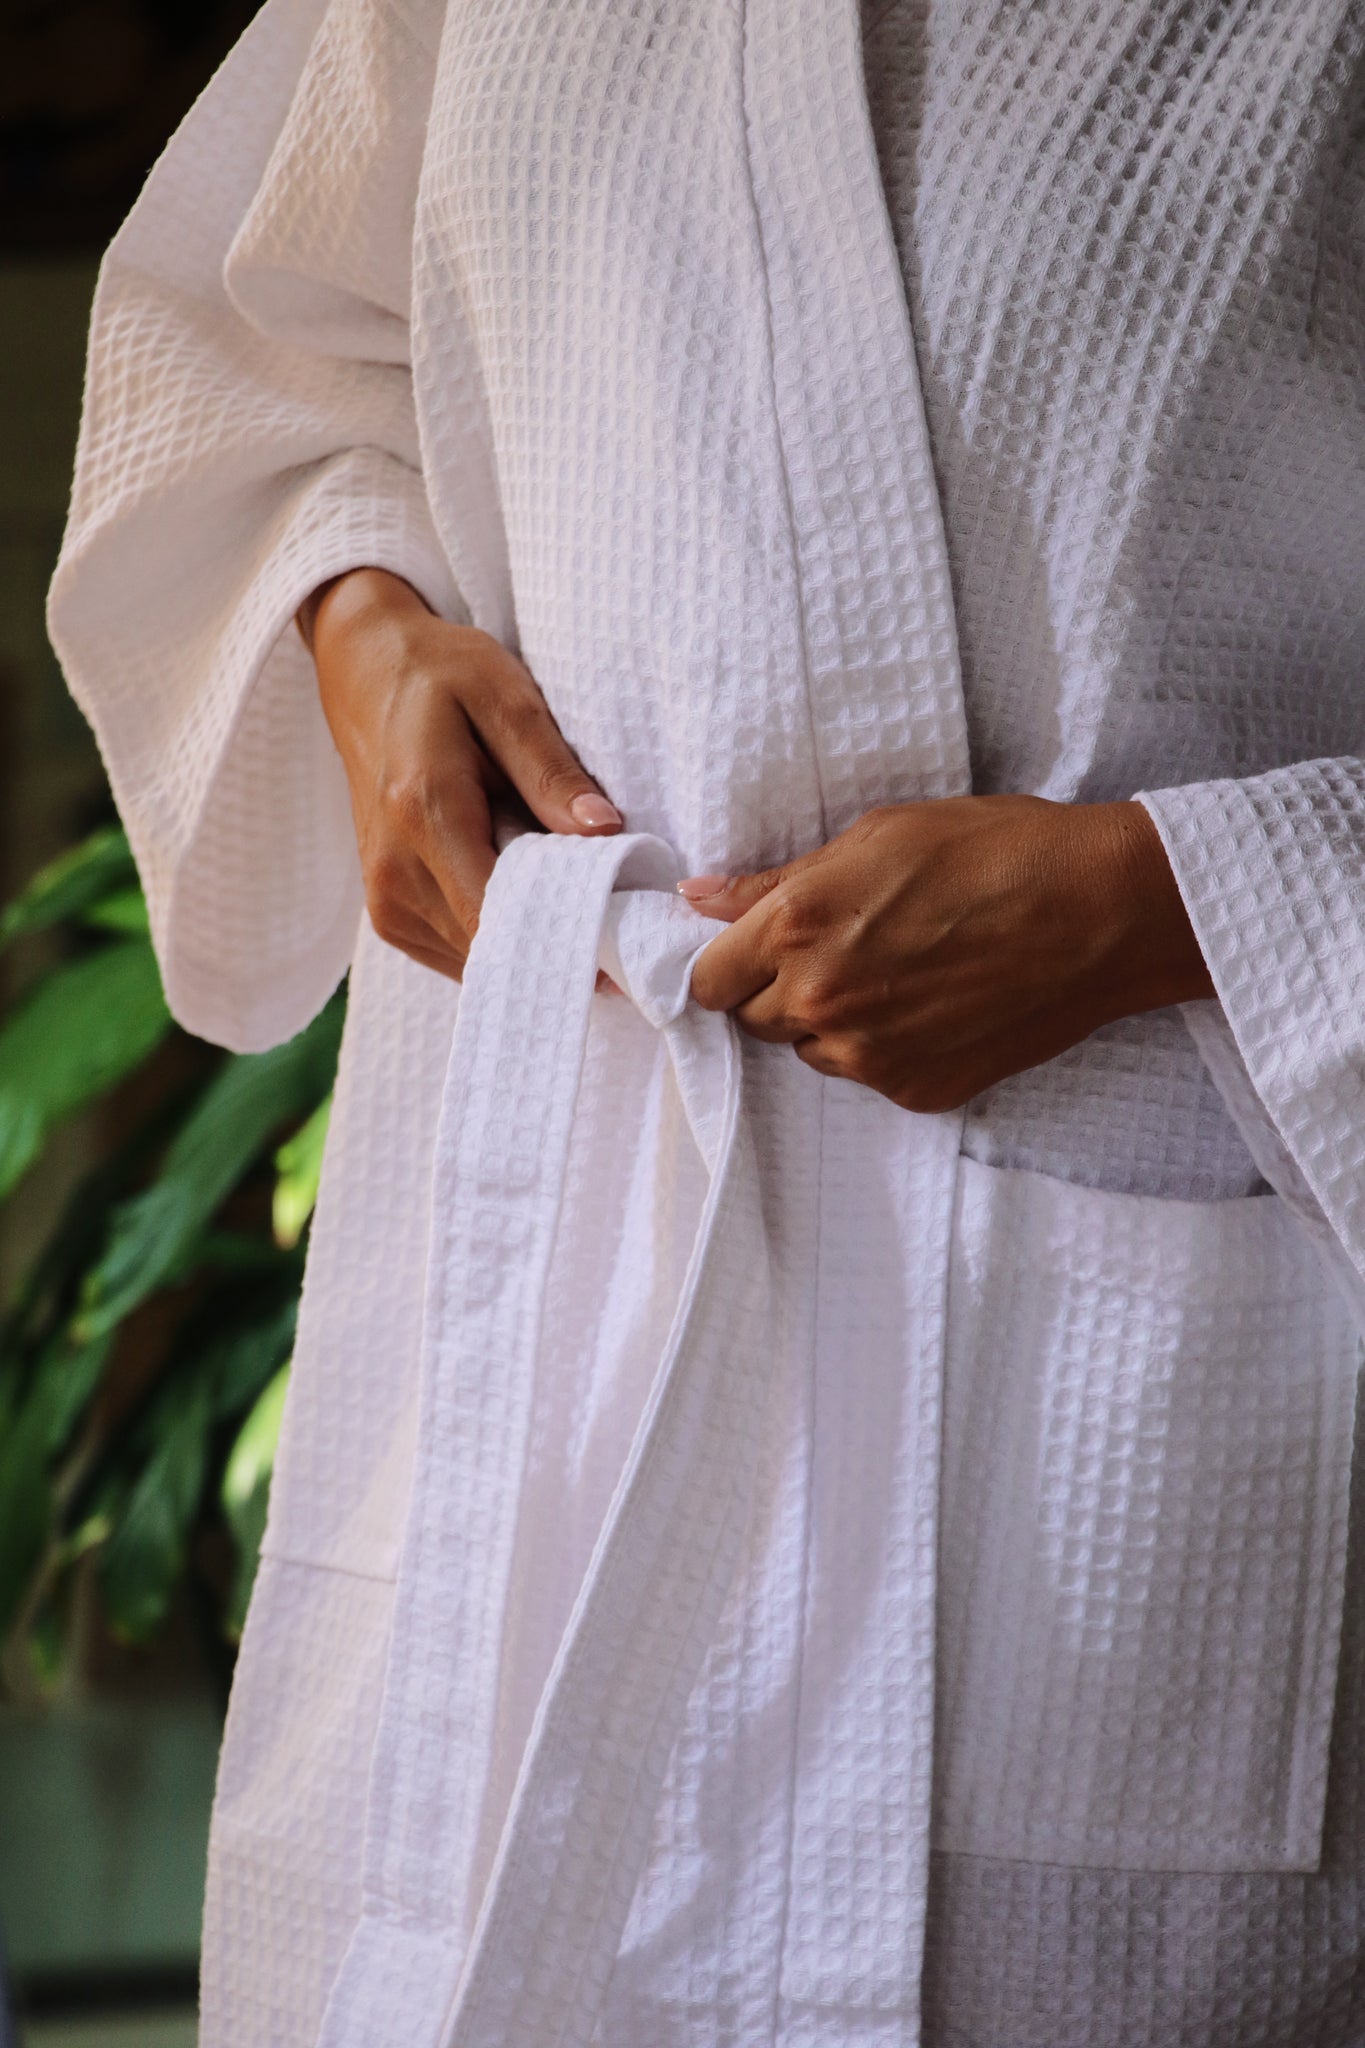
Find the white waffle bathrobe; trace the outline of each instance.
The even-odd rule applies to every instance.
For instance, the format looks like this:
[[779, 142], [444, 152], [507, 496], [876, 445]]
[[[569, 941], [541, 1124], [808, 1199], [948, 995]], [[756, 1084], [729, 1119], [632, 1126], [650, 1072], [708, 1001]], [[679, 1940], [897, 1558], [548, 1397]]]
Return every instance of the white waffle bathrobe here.
[[[1356, 7], [1324, 0], [925, 9], [919, 242], [904, 279], [874, 149], [855, 0], [271, 0], [159, 165], [101, 278], [73, 517], [52, 603], [55, 642], [100, 738], [145, 878], [171, 1005], [190, 1028], [242, 1048], [298, 1030], [351, 965], [350, 1012], [272, 1512], [221, 1762], [206, 1925], [204, 2048], [885, 2048], [1360, 2039], [1340, 1992], [1363, 1928], [1359, 1884], [1335, 1883], [1336, 1976], [1283, 2030], [1173, 1978], [1157, 1921], [1215, 1885], [1247, 1899], [1245, 1954], [1275, 1952], [1293, 1886], [1320, 1886], [1343, 1606], [1365, 1242], [1365, 230]], [[872, 807], [976, 786], [1094, 799], [1147, 792], [1220, 992], [1185, 1019], [1260, 1174], [1277, 1190], [1215, 1200], [1114, 1188], [1064, 1166], [1113, 1121], [1159, 1158], [1176, 1140], [1098, 1040], [1056, 1067], [1046, 1158], [990, 1148], [991, 1108], [926, 1119], [810, 1071], [687, 1004], [687, 971], [709, 927], [669, 892], [679, 872], [769, 864], [811, 847]], [[345, 789], [291, 614], [320, 579], [357, 562], [383, 565], [522, 651], [572, 744], [630, 820], [615, 843], [523, 837], [500, 860], [462, 994], [379, 944], [365, 924]], [[987, 2024], [921, 1993], [930, 1896], [964, 1868], [1129, 1884], [1126, 1933], [1093, 1914], [1089, 1991], [1074, 1990], [1078, 1891], [1041, 1914], [1025, 2018]], [[982, 1894], [980, 1933], [1002, 1984], [1023, 1967]], [[1152, 1060], [1188, 1076], [1189, 1041], [1153, 1019]], [[969, 728], [960, 646], [998, 716]], [[593, 995], [600, 960], [632, 1000]]]

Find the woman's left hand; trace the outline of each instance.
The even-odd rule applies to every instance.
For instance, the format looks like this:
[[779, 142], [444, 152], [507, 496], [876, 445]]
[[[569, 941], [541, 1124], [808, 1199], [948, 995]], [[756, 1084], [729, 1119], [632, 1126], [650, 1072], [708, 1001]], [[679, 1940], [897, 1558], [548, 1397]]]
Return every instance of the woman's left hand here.
[[1010, 1074], [1050, 1059], [1118, 1016], [1214, 993], [1155, 826], [1139, 803], [1068, 805], [1030, 796], [1000, 795], [934, 800], [878, 809], [808, 856], [753, 876], [692, 878], [679, 886], [699, 910], [730, 923], [695, 962], [691, 993], [705, 1009], [733, 1011], [743, 1029], [764, 1040], [787, 1043], [816, 1071], [859, 1081], [915, 1112], [945, 1112]]

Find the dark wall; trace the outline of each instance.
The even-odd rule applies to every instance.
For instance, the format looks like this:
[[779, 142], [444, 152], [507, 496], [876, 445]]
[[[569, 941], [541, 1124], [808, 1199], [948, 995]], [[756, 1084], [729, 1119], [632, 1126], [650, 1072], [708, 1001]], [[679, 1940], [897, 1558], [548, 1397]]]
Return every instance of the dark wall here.
[[0, 9], [0, 251], [94, 252], [109, 239], [172, 129], [256, 9], [256, 0], [5, 0]]

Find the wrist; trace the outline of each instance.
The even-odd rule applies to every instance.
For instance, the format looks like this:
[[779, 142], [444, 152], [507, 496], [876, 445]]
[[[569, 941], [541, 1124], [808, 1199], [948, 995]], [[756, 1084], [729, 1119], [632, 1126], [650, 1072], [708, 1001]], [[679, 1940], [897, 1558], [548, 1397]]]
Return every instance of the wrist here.
[[1131, 800], [1088, 807], [1103, 850], [1095, 871], [1103, 876], [1106, 898], [1113, 911], [1112, 952], [1127, 1014], [1213, 996], [1215, 990], [1164, 846], [1152, 818], [1143, 805]]
[[416, 591], [401, 578], [386, 571], [366, 567], [352, 570], [318, 587], [298, 615], [299, 629], [312, 653], [319, 699], [333, 739], [344, 759], [367, 750], [377, 709], [412, 669], [414, 627], [430, 626], [434, 618]]
[[351, 631], [371, 621], [399, 619], [405, 614], [421, 617], [431, 617], [424, 600], [411, 584], [390, 571], [361, 565], [321, 583], [300, 606], [296, 617], [302, 637], [315, 655], [319, 653], [324, 638]]

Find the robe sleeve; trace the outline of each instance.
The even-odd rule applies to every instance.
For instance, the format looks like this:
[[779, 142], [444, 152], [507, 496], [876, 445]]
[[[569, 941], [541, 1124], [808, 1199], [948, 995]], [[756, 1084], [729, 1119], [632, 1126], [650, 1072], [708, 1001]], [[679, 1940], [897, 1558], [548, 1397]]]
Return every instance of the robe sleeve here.
[[344, 776], [318, 703], [312, 664], [291, 622], [301, 600], [326, 577], [366, 563], [404, 575], [443, 616], [466, 617], [428, 507], [413, 400], [408, 323], [414, 209], [434, 66], [433, 36], [416, 0], [271, 0], [179, 129], [103, 262], [95, 299], [71, 514], [49, 602], [49, 629], [74, 695], [93, 725], [140, 868], [170, 1008], [190, 1030], [239, 1050], [261, 1049], [298, 1031], [346, 971], [363, 900]]
[[1162, 838], [1219, 999], [1185, 1006], [1186, 1021], [1265, 1175], [1331, 1237], [1358, 1302], [1365, 1302], [1365, 758], [1311, 760], [1247, 778], [1209, 781], [1140, 795]]

